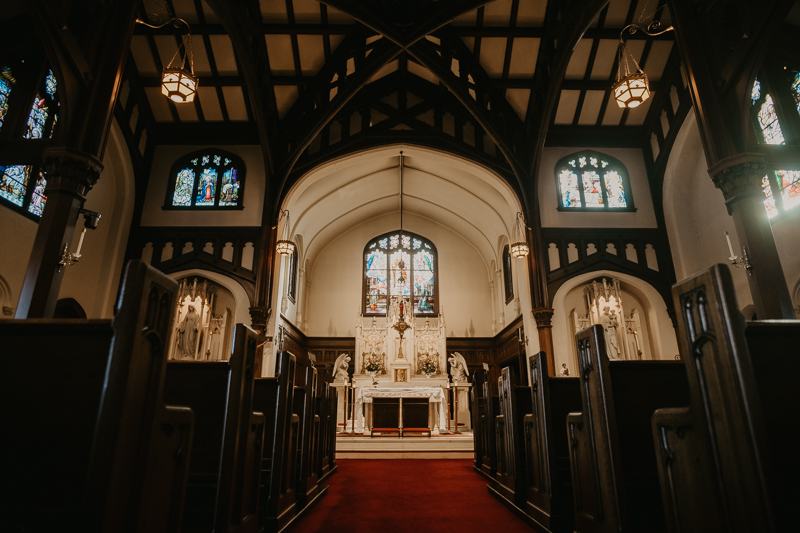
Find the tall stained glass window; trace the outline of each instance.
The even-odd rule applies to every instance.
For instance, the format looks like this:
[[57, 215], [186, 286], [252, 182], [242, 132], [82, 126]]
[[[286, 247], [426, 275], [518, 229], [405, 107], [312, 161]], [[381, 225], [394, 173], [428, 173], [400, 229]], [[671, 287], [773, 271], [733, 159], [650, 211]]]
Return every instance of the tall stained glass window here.
[[240, 195], [243, 193], [245, 170], [244, 162], [237, 156], [220, 149], [208, 149], [182, 156], [172, 167], [170, 185], [164, 207], [166, 209], [197, 208], [204, 209], [215, 208], [238, 209], [242, 207]]
[[559, 210], [602, 211], [635, 211], [626, 168], [621, 162], [602, 153], [590, 151], [583, 151], [564, 158], [558, 163], [555, 169], [559, 203]]
[[50, 69], [45, 78], [43, 89], [39, 91], [36, 95], [28, 117], [26, 130], [23, 137], [27, 139], [40, 139], [52, 137], [58, 118], [57, 112], [60, 105], [56, 98], [57, 92], [57, 81], [53, 73]]
[[8, 111], [8, 101], [13, 87], [16, 81], [9, 66], [5, 67], [0, 66], [0, 129], [2, 128], [5, 117]]
[[800, 72], [794, 72], [794, 75], [791, 80], [791, 90], [795, 105], [798, 112], [800, 115]]
[[762, 139], [765, 144], [784, 144], [785, 140], [772, 96], [766, 90], [760, 81], [757, 78], [752, 89], [751, 97], [757, 129], [761, 133]]
[[411, 297], [413, 302], [414, 313], [418, 315], [436, 315], [437, 279], [437, 253], [432, 243], [423, 237], [411, 233], [396, 231], [374, 238], [364, 249], [364, 315], [385, 315], [389, 302], [399, 297]]
[[32, 167], [21, 165], [15, 165], [13, 166], [0, 166], [0, 196], [15, 205], [22, 207], [25, 199], [29, 179]]

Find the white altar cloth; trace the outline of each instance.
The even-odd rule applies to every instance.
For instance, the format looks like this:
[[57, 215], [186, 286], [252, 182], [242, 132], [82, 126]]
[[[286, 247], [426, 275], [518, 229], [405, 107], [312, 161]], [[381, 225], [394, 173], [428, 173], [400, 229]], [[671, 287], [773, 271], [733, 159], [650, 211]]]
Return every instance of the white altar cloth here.
[[439, 387], [398, 387], [380, 387], [376, 388], [364, 387], [360, 387], [356, 400], [356, 408], [358, 415], [359, 426], [363, 428], [363, 416], [361, 404], [366, 403], [373, 403], [372, 398], [412, 398], [425, 397], [429, 398], [429, 403], [438, 403], [439, 422], [438, 427], [444, 430], [447, 426], [444, 402], [445, 398], [443, 389]]

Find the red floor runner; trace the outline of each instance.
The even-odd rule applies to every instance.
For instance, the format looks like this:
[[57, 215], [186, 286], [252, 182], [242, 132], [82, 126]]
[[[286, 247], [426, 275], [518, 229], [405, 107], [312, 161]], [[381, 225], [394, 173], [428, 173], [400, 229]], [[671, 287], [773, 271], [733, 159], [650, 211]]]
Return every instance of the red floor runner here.
[[328, 494], [293, 528], [291, 532], [429, 532], [484, 532], [501, 533], [532, 530], [488, 493], [486, 480], [472, 470], [472, 460], [338, 460], [338, 471], [326, 481], [329, 486]]

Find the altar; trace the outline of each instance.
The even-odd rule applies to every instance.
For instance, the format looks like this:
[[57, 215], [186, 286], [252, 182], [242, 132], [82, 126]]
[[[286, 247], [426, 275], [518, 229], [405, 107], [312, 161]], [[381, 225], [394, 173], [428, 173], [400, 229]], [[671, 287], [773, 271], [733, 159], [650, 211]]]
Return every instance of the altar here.
[[[428, 427], [432, 434], [438, 434], [440, 429], [445, 429], [447, 425], [445, 393], [441, 387], [409, 387], [401, 382], [373, 388], [361, 387], [358, 391], [355, 403], [355, 411], [357, 415], [358, 426], [364, 432], [372, 431], [373, 426], [373, 399], [380, 398], [391, 398], [399, 400], [397, 418], [398, 426], [401, 436], [404, 425], [403, 399], [411, 399], [424, 398], [428, 400], [428, 414], [426, 422]], [[362, 410], [362, 405], [367, 408]]]

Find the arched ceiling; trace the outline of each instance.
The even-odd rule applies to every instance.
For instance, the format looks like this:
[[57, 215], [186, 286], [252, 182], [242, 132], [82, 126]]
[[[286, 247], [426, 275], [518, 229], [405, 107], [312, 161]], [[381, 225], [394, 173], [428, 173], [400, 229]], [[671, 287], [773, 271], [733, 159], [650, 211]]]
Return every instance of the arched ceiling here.
[[338, 236], [356, 225], [367, 223], [377, 224], [375, 234], [400, 228], [400, 151], [403, 151], [403, 208], [404, 227], [409, 229], [409, 222], [421, 227], [431, 223], [446, 227], [466, 240], [478, 251], [488, 267], [497, 259], [498, 238], [512, 236], [515, 217], [520, 208], [516, 195], [501, 178], [485, 168], [458, 157], [430, 149], [407, 145], [396, 145], [376, 149], [332, 161], [309, 172], [290, 191], [282, 208], [290, 210], [290, 235], [302, 237], [304, 259], [312, 264], [321, 251]]

